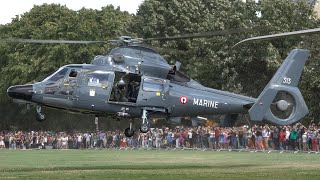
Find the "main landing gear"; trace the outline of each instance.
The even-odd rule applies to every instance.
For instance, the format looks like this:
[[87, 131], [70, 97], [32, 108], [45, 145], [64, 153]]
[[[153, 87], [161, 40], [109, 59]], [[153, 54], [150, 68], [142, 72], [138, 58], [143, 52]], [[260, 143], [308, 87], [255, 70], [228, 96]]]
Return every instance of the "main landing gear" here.
[[126, 128], [124, 133], [126, 137], [132, 137], [134, 135], [134, 131], [132, 127], [132, 122], [130, 119], [130, 126], [127, 128]]
[[44, 122], [42, 121], [46, 120], [46, 116], [45, 115], [42, 111], [42, 106], [38, 105], [36, 107], [36, 120], [40, 122]]
[[[142, 117], [142, 123], [140, 127], [140, 132], [143, 133], [147, 133], [149, 130], [149, 124], [147, 118], [147, 111], [145, 110], [143, 110]], [[134, 135], [134, 131], [132, 125], [132, 121], [130, 121], [130, 126], [127, 128], [126, 128], [124, 133], [126, 137], [132, 137]]]
[[145, 133], [147, 133], [149, 130], [149, 125], [147, 119], [147, 111], [145, 110], [143, 110], [142, 117], [142, 123], [140, 127], [140, 132]]

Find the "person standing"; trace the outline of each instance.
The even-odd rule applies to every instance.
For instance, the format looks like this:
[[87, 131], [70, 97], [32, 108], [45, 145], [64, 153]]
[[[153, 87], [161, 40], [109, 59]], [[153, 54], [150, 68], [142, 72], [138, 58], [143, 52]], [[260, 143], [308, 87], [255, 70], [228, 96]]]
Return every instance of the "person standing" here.
[[220, 129], [219, 134], [219, 147], [220, 149], [224, 149], [225, 147], [224, 146], [224, 142], [225, 138], [224, 135], [225, 135], [222, 129]]
[[303, 150], [303, 146], [302, 137], [305, 131], [304, 126], [300, 124], [297, 126], [299, 127], [298, 130], [297, 142], [298, 148], [299, 150]]
[[176, 147], [177, 149], [180, 148], [180, 143], [179, 145], [180, 141], [179, 139], [180, 137], [180, 132], [177, 130], [175, 134]]
[[209, 139], [209, 146], [213, 149], [215, 149], [215, 137], [214, 130], [212, 129], [210, 129], [209, 134], [210, 132]]
[[291, 130], [289, 138], [291, 150], [297, 150], [296, 145], [296, 141], [298, 133], [295, 127], [293, 128], [291, 129], [293, 130]]
[[172, 130], [170, 129], [167, 136], [168, 147], [171, 148], [173, 147], [173, 143], [172, 134]]
[[188, 133], [188, 137], [190, 146], [190, 148], [193, 148], [193, 132], [192, 131], [194, 130], [190, 129], [189, 129]]
[[80, 149], [82, 148], [82, 135], [79, 133], [77, 137], [77, 148]]
[[61, 149], [67, 149], [67, 145], [68, 139], [66, 135], [64, 133], [61, 137]]
[[262, 149], [264, 150], [269, 149], [268, 144], [269, 135], [269, 131], [267, 126], [266, 126], [262, 128]]
[[154, 144], [156, 144], [156, 148], [160, 148], [161, 147], [162, 137], [163, 134], [160, 128], [159, 130], [157, 127], [155, 134], [156, 139], [156, 143]]
[[261, 145], [262, 141], [262, 133], [260, 128], [258, 128], [256, 132], [257, 142], [258, 150], [261, 150], [262, 149]]
[[289, 141], [290, 135], [290, 128], [288, 127], [286, 127], [286, 150], [289, 150], [290, 144], [290, 139]]
[[272, 135], [273, 143], [273, 147], [275, 150], [279, 150], [279, 130], [275, 125], [272, 130]]
[[91, 133], [87, 133], [87, 135], [85, 139], [86, 147], [87, 148], [91, 148], [91, 140], [92, 136]]
[[214, 136], [215, 134], [215, 145], [216, 149], [222, 148], [218, 145], [220, 144], [219, 141], [220, 132], [218, 127], [215, 127]]
[[279, 147], [281, 151], [283, 151], [285, 146], [286, 146], [286, 130], [284, 127], [279, 134]]
[[0, 136], [0, 149], [4, 149], [5, 147], [4, 138], [1, 134]]
[[307, 151], [308, 150], [307, 145], [308, 147], [307, 142], [307, 132], [304, 132], [302, 136], [302, 141], [303, 151]]

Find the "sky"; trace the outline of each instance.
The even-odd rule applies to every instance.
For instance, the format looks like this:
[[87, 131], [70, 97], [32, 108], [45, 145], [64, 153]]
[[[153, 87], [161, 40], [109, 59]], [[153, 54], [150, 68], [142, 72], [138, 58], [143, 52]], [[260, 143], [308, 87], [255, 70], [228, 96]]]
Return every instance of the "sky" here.
[[1, 3], [0, 10], [0, 24], [3, 24], [10, 23], [12, 19], [13, 18], [17, 15], [23, 14], [24, 12], [28, 12], [33, 6], [34, 5], [40, 5], [46, 3], [50, 4], [51, 3], [65, 5], [69, 8], [74, 10], [78, 10], [82, 8], [82, 7], [96, 9], [102, 9], [100, 8], [109, 4], [113, 4], [115, 7], [120, 6], [120, 9], [124, 11], [125, 10], [129, 12], [130, 13], [136, 13], [137, 10], [139, 5], [141, 4], [143, 0], [7, 0], [9, 1], [5, 1], [5, 3]]

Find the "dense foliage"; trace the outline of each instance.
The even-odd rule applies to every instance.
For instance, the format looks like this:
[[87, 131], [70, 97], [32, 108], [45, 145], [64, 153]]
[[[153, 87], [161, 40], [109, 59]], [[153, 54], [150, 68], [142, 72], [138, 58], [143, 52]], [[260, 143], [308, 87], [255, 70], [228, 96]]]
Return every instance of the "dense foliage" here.
[[[188, 75], [207, 86], [253, 96], [257, 96], [270, 79], [290, 50], [296, 47], [311, 49], [312, 56], [309, 63], [306, 67], [300, 87], [311, 112], [309, 118], [319, 118], [320, 109], [319, 104], [320, 100], [319, 85], [320, 78], [318, 69], [319, 45], [317, 35], [251, 43], [247, 43], [235, 48], [231, 47], [238, 41], [247, 37], [265, 34], [283, 32], [317, 27], [319, 22], [315, 17], [313, 7], [303, 1], [281, 0], [264, 0], [257, 4], [253, 1], [227, 0], [206, 1], [202, 0], [145, 0], [140, 7], [136, 15], [132, 15], [112, 6], [103, 7], [102, 10], [82, 9], [78, 11], [71, 10], [64, 6], [53, 4], [44, 4], [40, 6], [35, 6], [28, 12], [13, 19], [11, 23], [0, 26], [0, 37], [47, 39], [94, 40], [109, 40], [121, 35], [136, 35], [143, 38], [168, 36], [181, 34], [223, 30], [232, 28], [247, 29], [254, 29], [237, 34], [209, 38], [151, 42], [152, 46], [159, 50], [171, 64], [178, 60], [183, 63], [182, 68]], [[34, 114], [22, 107], [18, 108], [7, 99], [6, 90], [10, 85], [28, 83], [40, 80], [64, 64], [77, 63], [89, 63], [95, 55], [106, 53], [112, 48], [108, 45], [67, 45], [63, 44], [49, 45], [18, 43], [0, 43], [0, 129], [8, 129], [12, 126], [23, 128], [48, 128], [54, 126], [60, 128], [68, 129], [88, 127], [87, 117], [70, 115], [65, 113], [53, 113], [57, 111], [49, 111], [53, 114], [47, 123], [41, 124], [34, 121]], [[77, 126], [71, 125], [73, 119], [79, 119]]]
[[[10, 85], [19, 84], [23, 84], [41, 80], [49, 74], [53, 72], [63, 65], [75, 63], [90, 63], [94, 56], [108, 52], [112, 48], [107, 45], [71, 45], [60, 44], [52, 45], [42, 44], [12, 43], [2, 44], [0, 46], [1, 71], [0, 90], [1, 113], [0, 115], [1, 121], [0, 126], [7, 130], [11, 126], [17, 127], [34, 128], [39, 128], [62, 127], [68, 129], [88, 127], [88, 123], [92, 124], [93, 118], [89, 121], [88, 117], [69, 115], [66, 113], [56, 113], [60, 111], [49, 111], [50, 114], [47, 122], [40, 124], [34, 121], [34, 111], [26, 111], [25, 106], [18, 108], [16, 104], [10, 103], [5, 91]], [[14, 18], [11, 23], [5, 25], [0, 28], [0, 37], [26, 38], [43, 39], [60, 39], [83, 40], [104, 40], [113, 38], [128, 33], [127, 26], [133, 17], [127, 12], [123, 12], [118, 8], [111, 6], [102, 7], [102, 10], [82, 9], [78, 11], [71, 10], [64, 6], [53, 4], [45, 4], [40, 6], [35, 6], [28, 12], [19, 17]], [[70, 125], [71, 119], [85, 119], [76, 125]]]

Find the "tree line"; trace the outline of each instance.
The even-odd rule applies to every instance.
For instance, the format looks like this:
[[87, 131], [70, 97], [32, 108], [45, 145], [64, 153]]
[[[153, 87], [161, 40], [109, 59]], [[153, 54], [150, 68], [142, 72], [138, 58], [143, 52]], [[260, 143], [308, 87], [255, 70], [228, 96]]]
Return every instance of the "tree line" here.
[[[295, 48], [306, 48], [310, 50], [312, 55], [305, 69], [299, 86], [311, 112], [305, 120], [314, 119], [318, 120], [320, 112], [319, 73], [319, 35], [301, 36], [243, 44], [239, 47], [233, 48], [234, 43], [246, 38], [261, 35], [299, 30], [318, 27], [320, 23], [312, 6], [305, 1], [279, 0], [265, 0], [257, 3], [253, 0], [217, 0], [213, 1], [199, 0], [146, 0], [140, 5], [136, 14], [131, 14], [111, 5], [107, 5], [100, 10], [86, 9], [75, 11], [59, 4], [50, 4], [36, 5], [29, 11], [13, 18], [11, 23], [0, 25], [0, 38], [45, 39], [94, 40], [110, 40], [122, 35], [145, 38], [162, 37], [195, 33], [200, 33], [231, 29], [239, 29], [239, 33], [205, 38], [184, 39], [171, 41], [152, 41], [148, 45], [153, 47], [172, 64], [178, 61], [182, 62], [182, 70], [192, 78], [209, 87], [220, 89], [257, 97], [273, 75], [288, 53]], [[34, 112], [26, 110], [24, 106], [19, 107], [11, 102], [6, 95], [6, 90], [10, 85], [30, 83], [41, 80], [49, 74], [65, 64], [78, 63], [89, 63], [96, 55], [108, 53], [114, 47], [107, 44], [81, 45], [51, 44], [36, 44], [0, 42], [0, 129], [23, 129], [38, 128], [49, 129], [53, 127], [64, 130], [83, 129], [92, 124], [94, 118], [85, 116], [72, 115], [67, 113], [58, 113], [54, 110], [48, 110], [48, 120], [41, 124], [34, 121]], [[113, 126], [112, 122], [105, 121], [105, 126]]]

